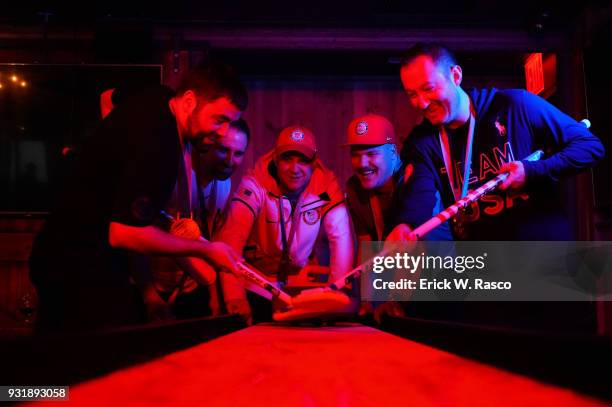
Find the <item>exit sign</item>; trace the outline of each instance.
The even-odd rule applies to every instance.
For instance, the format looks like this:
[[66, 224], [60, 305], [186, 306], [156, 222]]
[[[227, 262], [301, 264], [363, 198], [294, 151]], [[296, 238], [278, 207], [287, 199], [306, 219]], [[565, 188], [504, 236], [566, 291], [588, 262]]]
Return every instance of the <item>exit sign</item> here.
[[544, 75], [543, 62], [542, 57], [542, 53], [531, 53], [526, 59], [524, 64], [526, 80], [526, 89], [530, 92], [537, 95], [543, 92], [545, 88]]

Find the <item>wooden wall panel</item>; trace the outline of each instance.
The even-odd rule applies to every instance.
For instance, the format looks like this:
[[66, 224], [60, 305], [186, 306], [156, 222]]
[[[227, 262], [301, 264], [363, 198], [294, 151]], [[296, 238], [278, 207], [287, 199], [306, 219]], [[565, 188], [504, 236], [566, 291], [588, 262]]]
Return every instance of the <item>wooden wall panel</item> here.
[[234, 178], [235, 183], [247, 169], [252, 167], [257, 159], [273, 147], [275, 139], [282, 128], [293, 123], [299, 123], [311, 129], [314, 133], [317, 140], [320, 158], [338, 177], [343, 184], [351, 174], [349, 150], [340, 146], [345, 142], [346, 126], [355, 117], [369, 112], [381, 114], [389, 118], [394, 125], [398, 138], [403, 139], [419, 119], [418, 114], [410, 108], [398, 78], [394, 77], [352, 78], [320, 78], [314, 77], [292, 78], [272, 78], [246, 79], [249, 90], [249, 106], [244, 115], [250, 126], [252, 135], [252, 142], [241, 169]]

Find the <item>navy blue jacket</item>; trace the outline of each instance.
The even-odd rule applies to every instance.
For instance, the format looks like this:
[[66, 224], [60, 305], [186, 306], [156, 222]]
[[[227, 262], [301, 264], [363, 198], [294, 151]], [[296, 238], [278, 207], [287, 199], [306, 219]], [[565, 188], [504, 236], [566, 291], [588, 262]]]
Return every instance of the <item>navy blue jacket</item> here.
[[[516, 192], [495, 191], [474, 204], [463, 218], [465, 235], [454, 234], [455, 238], [474, 240], [574, 240], [574, 235], [566, 216], [558, 185], [558, 180], [591, 167], [604, 156], [604, 149], [599, 139], [578, 122], [543, 99], [523, 90], [472, 89], [467, 92], [476, 110], [476, 120], [469, 188], [473, 190], [494, 177], [501, 166], [507, 162], [522, 160], [526, 174], [526, 184], [523, 190]], [[413, 163], [414, 173], [400, 193], [400, 221], [416, 227], [452, 203], [454, 199], [444, 164], [437, 128], [426, 122], [417, 126], [405, 142], [402, 151], [404, 162]], [[461, 186], [468, 125], [449, 132], [454, 173]], [[545, 152], [544, 158], [536, 162], [523, 161], [525, 157], [539, 149]], [[438, 239], [451, 239], [448, 224], [436, 231]]]

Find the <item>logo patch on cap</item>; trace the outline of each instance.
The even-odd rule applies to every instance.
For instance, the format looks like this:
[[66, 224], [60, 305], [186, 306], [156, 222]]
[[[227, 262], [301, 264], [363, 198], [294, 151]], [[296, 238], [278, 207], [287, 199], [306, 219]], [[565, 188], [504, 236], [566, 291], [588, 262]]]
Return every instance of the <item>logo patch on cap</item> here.
[[302, 130], [298, 129], [295, 129], [291, 134], [291, 139], [297, 142], [301, 142], [304, 138], [304, 134]]
[[357, 123], [355, 131], [357, 135], [361, 136], [367, 133], [368, 129], [368, 123], [365, 121], [359, 121], [361, 122]]

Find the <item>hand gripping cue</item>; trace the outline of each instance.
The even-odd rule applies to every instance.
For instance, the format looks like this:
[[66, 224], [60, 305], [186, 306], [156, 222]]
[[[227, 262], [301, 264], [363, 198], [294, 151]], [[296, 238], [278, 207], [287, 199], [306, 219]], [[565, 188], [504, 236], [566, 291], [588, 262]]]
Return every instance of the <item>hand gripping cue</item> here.
[[[243, 262], [237, 262], [237, 271], [239, 276], [248, 281], [258, 286], [276, 297], [287, 306], [292, 305], [292, 299], [288, 294], [274, 286], [273, 284]], [[183, 225], [171, 228], [171, 234], [186, 238], [193, 240], [199, 240], [207, 242], [201, 235], [197, 223], [189, 218], [184, 218], [177, 221], [169, 214], [164, 211], [161, 211], [161, 215], [172, 222], [181, 222], [185, 224]]]

